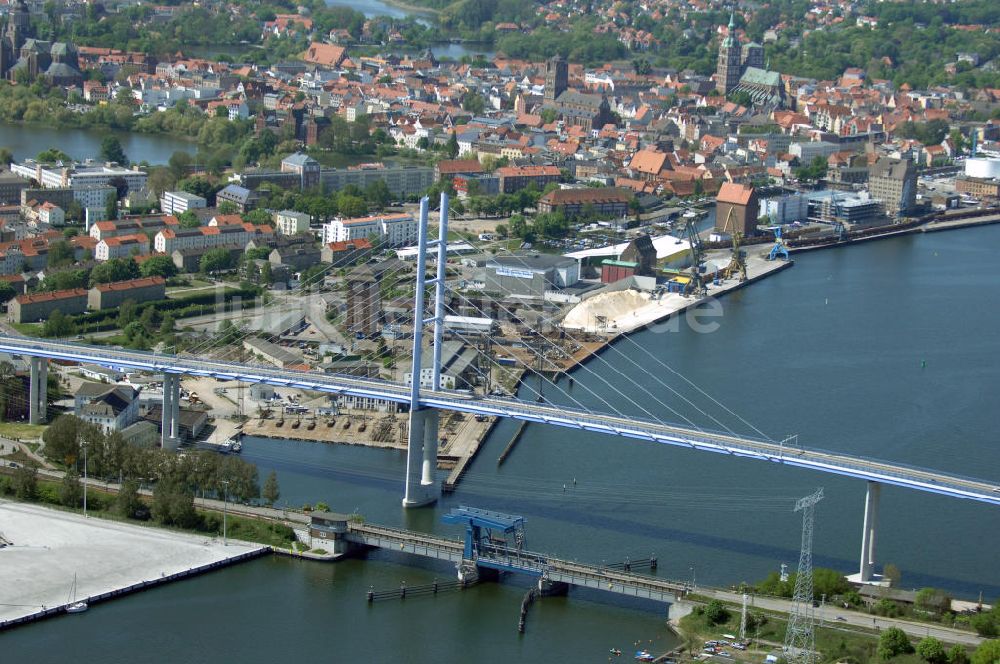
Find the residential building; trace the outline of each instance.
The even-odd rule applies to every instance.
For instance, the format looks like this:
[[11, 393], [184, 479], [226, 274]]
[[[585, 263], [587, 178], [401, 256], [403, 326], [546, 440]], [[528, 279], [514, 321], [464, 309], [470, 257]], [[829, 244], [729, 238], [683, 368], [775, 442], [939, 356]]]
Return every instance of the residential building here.
[[66, 315], [82, 313], [87, 309], [87, 291], [81, 288], [57, 291], [41, 292], [18, 295], [8, 303], [8, 318], [11, 322], [20, 323], [36, 322], [46, 320], [57, 310]]
[[916, 198], [917, 173], [914, 161], [907, 159], [896, 159], [888, 157], [883, 157], [878, 160], [875, 165], [871, 167], [869, 175], [869, 188], [872, 198], [882, 202], [886, 216], [896, 217], [906, 215], [914, 206]]
[[417, 243], [418, 222], [413, 216], [407, 213], [380, 215], [349, 219], [335, 219], [322, 226], [322, 242], [326, 244], [337, 242], [346, 242], [377, 237], [382, 244], [389, 247], [402, 247]]
[[499, 188], [502, 193], [513, 193], [533, 184], [540, 190], [550, 183], [559, 181], [562, 173], [558, 167], [551, 165], [541, 166], [510, 166], [499, 168], [496, 172], [500, 179]]
[[434, 174], [435, 180], [439, 181], [443, 178], [451, 179], [458, 176], [473, 177], [483, 174], [486, 171], [478, 159], [461, 159], [457, 160], [444, 160], [437, 162], [434, 168]]
[[121, 431], [139, 420], [139, 409], [140, 403], [137, 390], [129, 385], [110, 385], [103, 383], [84, 382], [77, 390], [74, 396], [74, 415], [83, 420], [99, 426], [106, 433]]
[[635, 197], [631, 191], [614, 187], [599, 188], [586, 187], [570, 189], [558, 189], [545, 194], [539, 199], [538, 208], [541, 213], [560, 212], [569, 219], [587, 215], [605, 218], [621, 218], [628, 214], [630, 201]]
[[263, 240], [273, 236], [273, 229], [268, 226], [255, 226], [249, 222], [237, 225], [205, 226], [191, 229], [175, 228], [166, 228], [155, 235], [154, 245], [156, 253], [171, 254], [175, 251], [199, 250], [220, 247], [236, 247], [242, 250], [251, 239]]
[[305, 213], [288, 210], [283, 210], [275, 214], [275, 226], [276, 230], [279, 234], [289, 236], [308, 232], [311, 219], [310, 215]]
[[249, 211], [255, 207], [261, 195], [255, 190], [251, 190], [235, 184], [231, 184], [220, 190], [216, 195], [216, 201], [220, 206], [224, 201], [233, 204], [241, 214]]
[[206, 199], [198, 195], [183, 191], [171, 191], [164, 192], [160, 199], [160, 206], [162, 214], [171, 215], [176, 215], [192, 209], [200, 208], [204, 208], [208, 205]]
[[98, 241], [113, 237], [143, 234], [148, 237], [168, 228], [179, 229], [180, 225], [176, 217], [172, 216], [157, 215], [146, 217], [126, 217], [119, 219], [94, 222], [90, 225], [89, 236]]
[[166, 296], [165, 289], [166, 283], [162, 276], [154, 276], [130, 280], [96, 285], [88, 291], [88, 305], [91, 310], [97, 311], [119, 307], [126, 299], [139, 303], [164, 300]]
[[30, 158], [21, 163], [11, 163], [11, 172], [23, 177], [36, 180], [42, 187], [62, 188], [69, 187], [74, 189], [91, 186], [115, 186], [113, 182], [123, 181], [129, 191], [139, 190], [146, 186], [147, 173], [137, 167], [124, 167], [113, 163], [99, 164], [92, 160], [68, 165], [58, 164], [54, 166], [40, 163]]
[[42, 224], [46, 224], [52, 226], [63, 226], [65, 223], [65, 214], [63, 209], [54, 203], [47, 201], [36, 207], [37, 221]]
[[0, 173], [0, 204], [4, 205], [20, 203], [21, 191], [30, 187], [29, 180], [20, 175], [5, 170]]
[[135, 255], [145, 255], [149, 253], [150, 243], [147, 234], [138, 233], [138, 234], [109, 237], [97, 242], [94, 252], [94, 259], [101, 262], [117, 258], [125, 258]]
[[366, 238], [341, 242], [333, 242], [324, 244], [321, 250], [321, 261], [336, 266], [348, 266], [370, 258], [372, 251], [371, 242]]

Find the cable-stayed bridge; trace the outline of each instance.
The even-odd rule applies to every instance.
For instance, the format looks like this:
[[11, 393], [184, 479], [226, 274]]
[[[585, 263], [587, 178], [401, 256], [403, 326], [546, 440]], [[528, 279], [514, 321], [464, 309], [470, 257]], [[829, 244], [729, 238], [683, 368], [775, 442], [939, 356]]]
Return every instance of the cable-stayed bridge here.
[[[221, 361], [200, 355], [189, 356], [97, 347], [70, 342], [0, 335], [0, 351], [30, 358], [31, 380], [29, 409], [32, 423], [43, 420], [47, 402], [45, 388], [48, 359], [128, 370], [141, 370], [164, 374], [164, 399], [161, 447], [175, 450], [179, 441], [179, 376], [186, 375], [295, 388], [329, 394], [373, 398], [410, 405], [410, 421], [404, 506], [413, 507], [435, 502], [440, 491], [434, 474], [438, 444], [438, 410], [447, 410], [515, 419], [712, 452], [866, 480], [867, 487], [859, 580], [868, 582], [874, 574], [874, 556], [880, 486], [886, 484], [1000, 506], [1000, 481], [975, 479], [944, 472], [858, 456], [803, 447], [789, 442], [713, 431], [664, 422], [643, 407], [648, 416], [639, 417], [595, 411], [581, 405], [567, 406], [460, 391], [424, 388], [415, 378], [409, 386], [382, 380]], [[441, 356], [446, 260], [437, 260], [437, 276], [426, 279], [427, 245], [447, 246], [447, 199], [443, 195], [438, 240], [427, 241], [427, 198], [422, 201], [415, 295], [412, 366], [424, 368], [421, 358], [423, 326], [433, 324], [434, 332], [431, 386], [441, 386]], [[435, 297], [431, 307], [424, 307], [425, 288], [434, 285]], [[430, 318], [423, 318], [428, 308], [434, 312]]]

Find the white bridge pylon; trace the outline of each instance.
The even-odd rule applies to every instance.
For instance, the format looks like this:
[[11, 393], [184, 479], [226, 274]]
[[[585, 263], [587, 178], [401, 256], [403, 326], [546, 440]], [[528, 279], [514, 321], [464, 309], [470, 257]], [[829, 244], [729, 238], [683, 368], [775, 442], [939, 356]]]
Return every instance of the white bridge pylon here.
[[[412, 359], [406, 481], [402, 505], [407, 508], [427, 505], [436, 501], [441, 492], [435, 476], [439, 438], [439, 419], [437, 410], [426, 406], [421, 400], [423, 327], [433, 322], [431, 391], [440, 391], [440, 379], [447, 253], [447, 237], [449, 196], [441, 192], [438, 240], [428, 240], [428, 197], [422, 198], [420, 203]], [[428, 245], [437, 246], [436, 276], [429, 280], [425, 277]], [[434, 316], [425, 319], [425, 291], [428, 285], [435, 285]]]

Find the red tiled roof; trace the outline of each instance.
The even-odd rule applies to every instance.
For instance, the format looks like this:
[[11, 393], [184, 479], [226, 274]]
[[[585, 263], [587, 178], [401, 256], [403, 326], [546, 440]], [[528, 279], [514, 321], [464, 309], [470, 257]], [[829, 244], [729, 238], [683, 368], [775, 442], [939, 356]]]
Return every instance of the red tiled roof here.
[[19, 295], [14, 298], [20, 305], [68, 299], [75, 297], [86, 297], [87, 291], [81, 288], [71, 289], [47, 292], [39, 292]]
[[154, 276], [130, 280], [100, 284], [94, 287], [101, 292], [118, 291], [122, 291], [159, 285], [165, 285], [165, 280], [159, 276]]

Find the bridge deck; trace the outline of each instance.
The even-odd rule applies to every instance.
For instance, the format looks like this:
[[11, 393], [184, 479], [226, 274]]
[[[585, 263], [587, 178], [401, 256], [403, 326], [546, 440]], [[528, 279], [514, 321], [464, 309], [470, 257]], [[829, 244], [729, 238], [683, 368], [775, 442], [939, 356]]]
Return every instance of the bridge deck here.
[[[700, 430], [636, 418], [588, 412], [579, 409], [497, 397], [480, 397], [456, 392], [423, 390], [419, 398], [424, 406], [477, 414], [490, 415], [573, 428], [805, 468], [960, 498], [1000, 505], [1000, 481], [969, 478], [942, 472], [845, 454], [801, 447], [791, 447], [769, 441]], [[403, 403], [410, 402], [409, 387], [381, 380], [297, 371], [277, 368], [136, 351], [98, 348], [80, 344], [0, 335], [0, 352], [94, 364], [107, 367], [191, 375], [298, 388], [326, 393], [372, 397]]]
[[[684, 596], [689, 588], [684, 583], [581, 563], [566, 561], [530, 552], [522, 552], [515, 556], [506, 556], [497, 550], [476, 561], [482, 566], [514, 571], [556, 582], [629, 596], [671, 603]], [[351, 542], [460, 564], [463, 557], [463, 542], [459, 540], [378, 525], [350, 523], [347, 538]]]

